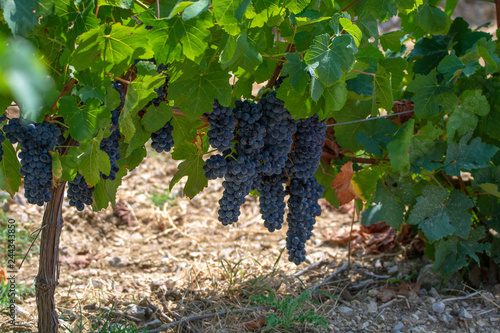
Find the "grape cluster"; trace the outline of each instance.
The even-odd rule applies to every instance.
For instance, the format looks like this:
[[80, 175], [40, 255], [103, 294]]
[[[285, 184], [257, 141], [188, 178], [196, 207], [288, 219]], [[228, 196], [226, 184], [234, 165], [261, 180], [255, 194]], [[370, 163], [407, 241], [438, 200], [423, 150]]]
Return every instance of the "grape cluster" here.
[[[271, 232], [282, 229], [285, 212], [285, 196], [289, 194], [288, 205], [289, 210], [287, 221], [289, 226], [287, 234], [287, 248], [290, 261], [299, 264], [305, 260], [305, 243], [311, 237], [316, 217], [321, 214], [321, 209], [317, 202], [324, 190], [314, 177], [322, 152], [322, 148], [327, 125], [320, 121], [317, 115], [297, 121], [293, 119], [281, 100], [276, 97], [276, 92], [271, 92], [268, 96], [261, 99], [259, 103], [237, 100], [233, 110], [223, 106], [216, 100], [212, 107], [213, 111], [208, 116], [211, 129], [208, 133], [210, 145], [224, 153], [212, 156], [205, 162], [204, 171], [207, 179], [223, 178], [224, 193], [220, 200], [219, 219], [224, 226], [238, 221], [241, 206], [245, 201], [245, 197], [253, 188], [260, 192], [260, 211], [266, 228]], [[295, 144], [291, 153], [295, 135]], [[233, 138], [237, 142], [232, 145]], [[235, 119], [238, 125], [234, 126]]]
[[111, 166], [110, 174], [108, 175], [101, 172], [100, 177], [105, 180], [108, 179], [112, 181], [116, 179], [116, 175], [120, 169], [116, 163], [121, 158], [121, 154], [119, 152], [119, 141], [121, 137], [120, 133], [119, 128], [116, 128], [109, 137], [103, 139], [100, 144], [100, 149], [105, 152], [108, 156], [110, 160]]
[[25, 197], [29, 203], [41, 206], [46, 202], [50, 201], [51, 197], [50, 190], [52, 186], [52, 157], [50, 152], [54, 150], [55, 145], [61, 132], [55, 125], [46, 122], [33, 124], [27, 124], [23, 119], [13, 118], [3, 128], [7, 138], [13, 143], [19, 143], [21, 150], [19, 157], [21, 160], [21, 175], [24, 176]]
[[256, 174], [256, 162], [249, 161], [245, 155], [241, 155], [237, 157], [230, 155], [226, 157], [227, 165], [227, 171], [224, 177], [225, 179], [222, 184], [224, 188], [223, 197], [219, 200], [220, 208], [218, 214], [219, 221], [224, 225], [231, 224], [238, 221], [241, 206], [245, 201], [245, 197], [251, 190], [252, 181]]
[[293, 136], [297, 130], [296, 122], [293, 119], [287, 109], [284, 108], [284, 103], [276, 97], [276, 93], [273, 92], [267, 96], [261, 99], [263, 114], [263, 123], [266, 129], [266, 135], [264, 139], [264, 152], [269, 156], [262, 168], [263, 174], [271, 175], [280, 174], [285, 166], [287, 160], [287, 156], [290, 151], [293, 140]]
[[120, 105], [115, 109], [111, 111], [111, 126], [112, 134], [108, 137], [103, 139], [100, 144], [100, 149], [105, 152], [108, 156], [110, 160], [111, 168], [110, 173], [111, 174], [107, 175], [101, 172], [100, 177], [105, 180], [108, 179], [112, 181], [116, 179], [116, 174], [118, 173], [119, 169], [117, 162], [121, 158], [121, 154], [119, 152], [119, 141], [121, 137], [119, 126], [119, 118], [120, 112], [124, 105], [124, 100], [125, 98], [122, 83], [112, 82], [113, 88], [120, 93]]
[[286, 174], [284, 174], [269, 176], [263, 176], [257, 188], [260, 194], [260, 212], [264, 221], [264, 226], [271, 232], [281, 229], [284, 220], [285, 208], [284, 198], [286, 194], [284, 190], [283, 185], [287, 180]]
[[321, 208], [317, 202], [322, 196], [324, 189], [321, 185], [317, 183], [316, 179], [313, 177], [306, 180], [296, 179], [291, 179], [289, 184], [286, 189], [289, 196], [288, 204], [289, 212], [287, 216], [288, 228], [286, 241], [286, 245], [289, 255], [289, 260], [298, 265], [305, 260], [305, 243], [311, 237], [315, 222], [315, 217], [321, 215]]
[[207, 159], [205, 164], [203, 167], [204, 172], [207, 179], [212, 179], [223, 178], [227, 172], [228, 169], [226, 160], [223, 155], [217, 154], [211, 156]]
[[94, 187], [89, 187], [86, 182], [84, 177], [78, 172], [76, 176], [72, 181], [68, 182], [68, 187], [67, 194], [69, 201], [70, 206], [76, 207], [77, 211], [83, 211], [85, 205], [91, 205], [93, 201], [92, 196], [95, 189]]
[[295, 135], [295, 144], [294, 153], [290, 155], [293, 165], [290, 171], [290, 177], [306, 180], [307, 179], [313, 177], [319, 164], [319, 161], [322, 154], [322, 148], [326, 131], [326, 123], [319, 121], [318, 116], [314, 114], [314, 116], [297, 121], [297, 131]]
[[170, 122], [167, 122], [162, 128], [155, 132], [151, 134], [152, 145], [151, 143], [152, 148], [156, 150], [156, 152], [160, 153], [164, 151], [169, 153], [174, 144], [173, 136], [172, 135], [173, 127]]
[[210, 129], [207, 133], [210, 145], [221, 152], [231, 148], [234, 137], [233, 131], [235, 130], [235, 118], [231, 108], [221, 106], [218, 100], [215, 100], [212, 106], [212, 112], [208, 114], [208, 122]]

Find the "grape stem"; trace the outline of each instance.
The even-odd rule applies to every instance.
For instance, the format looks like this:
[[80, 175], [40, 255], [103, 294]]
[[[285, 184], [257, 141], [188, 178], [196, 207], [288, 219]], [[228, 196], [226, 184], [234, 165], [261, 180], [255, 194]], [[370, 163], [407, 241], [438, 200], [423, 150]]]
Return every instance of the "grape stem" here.
[[[266, 86], [266, 88], [272, 89], [276, 81], [279, 76], [284, 65], [284, 61], [283, 63], [282, 61], [286, 60], [284, 56], [282, 56], [280, 61], [276, 64], [274, 71]], [[295, 45], [293, 44], [287, 44], [287, 45], [285, 52], [285, 56], [287, 53], [291, 53], [295, 52]]]
[[57, 108], [57, 104], [60, 98], [61, 98], [67, 93], [71, 90], [71, 88], [77, 81], [76, 79], [72, 78], [67, 85], [66, 84], [60, 94], [55, 101], [52, 106], [52, 110], [56, 110]]

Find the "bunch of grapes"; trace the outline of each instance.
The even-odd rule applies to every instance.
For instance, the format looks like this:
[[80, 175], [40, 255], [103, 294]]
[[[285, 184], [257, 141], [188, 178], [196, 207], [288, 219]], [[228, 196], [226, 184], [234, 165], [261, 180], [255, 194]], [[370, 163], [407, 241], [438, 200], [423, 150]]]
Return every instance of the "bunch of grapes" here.
[[69, 201], [70, 206], [76, 207], [77, 211], [83, 211], [85, 205], [91, 205], [93, 201], [92, 196], [95, 189], [94, 187], [89, 187], [86, 182], [84, 177], [79, 173], [77, 173], [76, 177], [71, 181], [68, 182], [68, 187], [67, 194]]
[[174, 142], [172, 134], [173, 130], [173, 127], [170, 122], [167, 122], [162, 128], [155, 132], [151, 134], [152, 145], [151, 143], [152, 148], [156, 150], [156, 152], [160, 153], [164, 151], [169, 152], [173, 146]]
[[13, 118], [3, 128], [9, 141], [13, 143], [19, 143], [21, 150], [19, 157], [21, 160], [21, 175], [24, 176], [25, 197], [29, 203], [41, 206], [46, 202], [50, 201], [51, 197], [50, 190], [52, 186], [52, 157], [50, 152], [54, 150], [55, 145], [61, 132], [55, 125], [46, 122], [33, 124], [26, 124], [23, 119]]
[[317, 183], [316, 179], [313, 177], [306, 180], [295, 179], [291, 179], [290, 183], [287, 187], [287, 192], [290, 196], [288, 202], [289, 212], [287, 216], [288, 227], [286, 245], [289, 255], [289, 260], [298, 265], [305, 260], [305, 243], [311, 237], [315, 222], [315, 217], [321, 215], [321, 208], [317, 202], [322, 196], [324, 189], [321, 185]]
[[212, 106], [212, 112], [208, 114], [208, 122], [210, 129], [207, 133], [210, 145], [221, 152], [231, 148], [234, 137], [233, 131], [235, 130], [235, 118], [231, 108], [221, 106], [218, 100], [215, 100]]
[[[281, 229], [284, 221], [285, 205], [284, 198], [288, 194], [288, 215], [287, 248], [290, 260], [298, 265], [305, 260], [305, 243], [311, 237], [316, 217], [322, 213], [318, 201], [324, 190], [314, 177], [321, 155], [326, 129], [325, 123], [320, 121], [317, 115], [297, 121], [293, 120], [283, 102], [276, 97], [276, 92], [272, 92], [257, 103], [239, 100], [235, 102], [236, 107], [232, 110], [223, 106], [216, 100], [213, 106], [213, 111], [208, 116], [211, 129], [208, 133], [209, 143], [224, 154], [213, 155], [207, 160], [204, 169], [207, 179], [223, 178], [224, 193], [220, 200], [219, 219], [223, 225], [231, 224], [237, 221], [240, 214], [240, 208], [250, 190], [257, 189], [260, 194], [260, 211], [266, 228], [271, 232]], [[233, 148], [232, 142], [236, 137], [237, 141]], [[239, 125], [235, 129], [235, 119]], [[295, 135], [295, 143], [291, 152]], [[290, 183], [284, 188], [284, 183]]]
[[241, 155], [236, 157], [230, 155], [226, 157], [227, 165], [227, 171], [224, 177], [225, 179], [222, 184], [225, 189], [222, 198], [219, 200], [220, 208], [218, 212], [218, 219], [224, 226], [238, 221], [241, 206], [245, 201], [245, 196], [250, 192], [253, 179], [256, 174], [256, 162], [249, 161], [245, 155]]
[[286, 108], [284, 108], [284, 103], [276, 97], [276, 92], [273, 92], [267, 96], [261, 99], [262, 111], [263, 113], [262, 122], [266, 128], [266, 135], [264, 138], [264, 162], [262, 168], [262, 172], [267, 175], [271, 175], [280, 174], [285, 166], [287, 160], [287, 156], [290, 151], [293, 140], [293, 135], [297, 132], [297, 127], [295, 122]]
[[204, 172], [207, 179], [212, 179], [223, 178], [226, 174], [228, 170], [227, 164], [226, 160], [223, 155], [216, 154], [211, 156], [207, 159], [205, 164], [203, 167]]
[[286, 174], [282, 173], [282, 174], [270, 176], [263, 176], [257, 188], [260, 194], [260, 212], [264, 221], [264, 226], [271, 232], [281, 229], [284, 220], [285, 208], [284, 198], [286, 194], [282, 185], [288, 180]]
[[290, 178], [296, 178], [305, 180], [314, 176], [318, 166], [322, 152], [322, 147], [324, 143], [324, 139], [326, 132], [326, 126], [324, 122], [319, 121], [318, 116], [315, 114], [314, 116], [297, 121], [297, 130], [295, 136], [295, 144], [294, 153], [291, 154], [291, 158], [293, 165], [289, 171]]
[[124, 100], [125, 98], [122, 83], [112, 82], [113, 88], [120, 93], [120, 105], [116, 109], [111, 111], [111, 126], [112, 134], [108, 137], [103, 139], [100, 144], [100, 149], [105, 152], [108, 156], [110, 160], [111, 168], [110, 173], [111, 174], [107, 175], [101, 172], [100, 177], [105, 180], [108, 179], [112, 181], [116, 179], [116, 175], [119, 170], [119, 168], [116, 163], [121, 158], [121, 154], [119, 152], [119, 141], [121, 137], [119, 126], [119, 116], [122, 109], [124, 105]]

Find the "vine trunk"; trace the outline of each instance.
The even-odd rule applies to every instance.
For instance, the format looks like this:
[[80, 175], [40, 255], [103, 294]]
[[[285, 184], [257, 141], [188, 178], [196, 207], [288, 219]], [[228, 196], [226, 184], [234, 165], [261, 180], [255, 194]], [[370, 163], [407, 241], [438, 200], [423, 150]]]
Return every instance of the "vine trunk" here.
[[62, 211], [62, 205], [64, 197], [65, 182], [53, 187], [51, 191], [52, 198], [47, 204], [44, 214], [42, 224], [40, 249], [39, 270], [36, 279], [36, 296], [38, 315], [38, 329], [40, 333], [57, 333], [59, 324], [54, 299], [55, 289], [58, 283], [59, 273], [59, 266], [58, 261], [60, 236], [63, 224]]

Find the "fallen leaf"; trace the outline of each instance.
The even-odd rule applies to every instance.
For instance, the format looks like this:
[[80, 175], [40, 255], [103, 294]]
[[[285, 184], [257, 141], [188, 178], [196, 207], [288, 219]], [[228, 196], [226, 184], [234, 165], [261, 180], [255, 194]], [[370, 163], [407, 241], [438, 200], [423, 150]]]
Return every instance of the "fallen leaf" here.
[[352, 182], [352, 178], [354, 174], [351, 160], [342, 166], [341, 170], [334, 179], [331, 184], [331, 188], [335, 190], [337, 197], [341, 206], [350, 202], [354, 199], [360, 199], [354, 189]]

